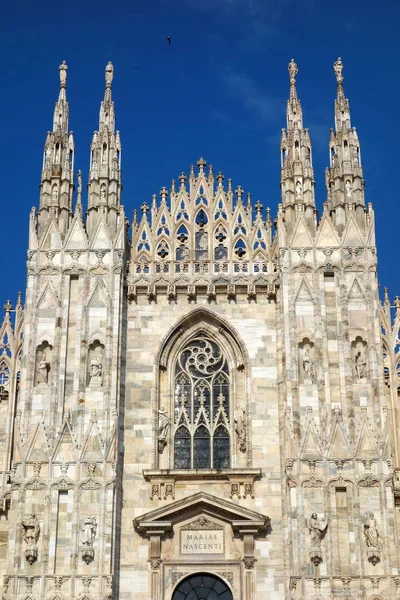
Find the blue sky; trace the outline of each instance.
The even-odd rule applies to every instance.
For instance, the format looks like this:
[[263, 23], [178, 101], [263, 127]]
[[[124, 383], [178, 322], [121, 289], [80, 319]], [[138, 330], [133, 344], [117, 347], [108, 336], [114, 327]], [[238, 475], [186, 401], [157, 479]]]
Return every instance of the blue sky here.
[[[396, 0], [351, 0], [341, 3], [307, 0], [159, 0], [59, 2], [22, 0], [2, 7], [0, 23], [1, 79], [2, 94], [0, 117], [2, 142], [0, 149], [3, 212], [2, 235], [3, 249], [1, 302], [15, 301], [17, 290], [24, 290], [29, 213], [31, 206], [38, 205], [43, 146], [47, 130], [51, 128], [54, 103], [58, 93], [58, 66], [64, 58], [68, 64], [68, 97], [70, 104], [70, 128], [75, 132], [76, 169], [81, 168], [86, 182], [92, 132], [98, 127], [98, 111], [104, 88], [104, 68], [109, 59], [115, 64], [113, 95], [116, 106], [117, 128], [121, 131], [124, 190], [122, 200], [130, 219], [132, 211], [184, 171], [201, 156], [247, 192], [270, 208], [273, 216], [280, 201], [279, 138], [284, 125], [288, 85], [287, 63], [293, 56], [299, 65], [298, 90], [303, 105], [304, 125], [311, 129], [318, 208], [325, 201], [324, 170], [328, 162], [329, 127], [333, 126], [333, 104], [337, 88], [331, 64], [341, 55], [344, 64], [345, 90], [350, 100], [352, 123], [357, 129], [361, 143], [367, 202], [372, 202], [376, 213], [380, 284], [389, 286], [391, 297], [400, 293], [396, 254], [400, 213], [398, 151], [400, 137], [398, 111], [400, 86], [397, 44], [400, 7]], [[168, 45], [166, 36], [171, 35], [172, 43]]]

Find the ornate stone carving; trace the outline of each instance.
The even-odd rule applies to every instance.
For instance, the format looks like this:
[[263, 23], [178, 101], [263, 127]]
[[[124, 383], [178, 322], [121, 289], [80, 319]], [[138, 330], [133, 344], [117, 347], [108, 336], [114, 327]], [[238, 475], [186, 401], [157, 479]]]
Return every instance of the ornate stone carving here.
[[175, 585], [177, 582], [188, 574], [187, 572], [174, 571], [173, 573], [172, 571], [171, 579], [172, 585]]
[[234, 577], [233, 572], [229, 571], [230, 572], [222, 572], [218, 574], [229, 582], [231, 586], [233, 585]]
[[22, 528], [22, 532], [23, 538], [27, 545], [25, 552], [25, 556], [29, 564], [33, 564], [37, 560], [38, 554], [37, 542], [40, 534], [40, 527], [39, 522], [35, 514], [33, 512], [29, 517], [23, 520], [21, 524]]
[[223, 527], [215, 523], [204, 516], [200, 516], [200, 517], [188, 524], [183, 528], [186, 530], [203, 530], [201, 529], [208, 530], [219, 530], [223, 529]]
[[160, 501], [161, 499], [160, 484], [152, 484], [151, 489], [150, 499], [158, 498]]

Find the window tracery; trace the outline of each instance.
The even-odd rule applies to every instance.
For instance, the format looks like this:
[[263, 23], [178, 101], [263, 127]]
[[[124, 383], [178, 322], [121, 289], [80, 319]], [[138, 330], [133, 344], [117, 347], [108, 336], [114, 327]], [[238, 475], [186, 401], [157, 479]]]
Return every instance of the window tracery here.
[[175, 469], [230, 468], [230, 375], [226, 356], [216, 342], [207, 337], [197, 337], [186, 344], [178, 356], [175, 369], [174, 380], [175, 387], [174, 408], [174, 465]]

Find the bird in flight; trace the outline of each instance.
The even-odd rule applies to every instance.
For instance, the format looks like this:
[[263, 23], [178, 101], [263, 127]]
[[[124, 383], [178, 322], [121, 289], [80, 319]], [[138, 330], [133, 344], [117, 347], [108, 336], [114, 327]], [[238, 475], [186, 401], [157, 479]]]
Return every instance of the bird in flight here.
[[166, 39], [167, 39], [169, 44], [171, 44], [171, 37], [168, 35]]

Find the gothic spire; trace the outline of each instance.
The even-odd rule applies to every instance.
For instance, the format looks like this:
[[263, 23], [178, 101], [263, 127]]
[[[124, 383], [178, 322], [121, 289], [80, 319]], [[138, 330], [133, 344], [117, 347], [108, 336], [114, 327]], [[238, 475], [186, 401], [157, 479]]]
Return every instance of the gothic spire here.
[[55, 105], [53, 120], [53, 130], [48, 132], [45, 143], [42, 174], [40, 189], [40, 205], [38, 214], [39, 236], [43, 233], [49, 214], [57, 219], [60, 231], [63, 235], [67, 230], [71, 213], [73, 190], [74, 142], [73, 133], [68, 131], [69, 113], [69, 107], [66, 95], [67, 65], [64, 60], [59, 67], [60, 86], [58, 99]]
[[111, 234], [116, 230], [117, 220], [120, 203], [121, 181], [121, 147], [119, 131], [115, 131], [115, 116], [114, 103], [112, 99], [112, 83], [115, 69], [110, 61], [105, 67], [105, 87], [104, 98], [100, 104], [99, 125], [99, 130], [94, 132], [91, 148], [89, 179], [88, 218], [87, 226], [89, 235], [93, 233], [96, 229], [99, 216], [104, 214]]
[[334, 106], [335, 110], [335, 129], [331, 131], [329, 143], [330, 155], [330, 166], [327, 184], [328, 202], [330, 209], [334, 211], [336, 225], [340, 231], [344, 229], [346, 218], [346, 205], [352, 205], [355, 209], [361, 224], [363, 218], [365, 206], [364, 193], [364, 185], [361, 162], [360, 146], [356, 129], [351, 126], [349, 102], [345, 95], [343, 84], [343, 64], [340, 57], [333, 65], [337, 83], [337, 95]]
[[296, 80], [296, 76], [298, 72], [298, 67], [293, 58], [292, 58], [288, 66], [289, 75], [290, 83], [290, 94], [289, 99], [287, 103], [287, 126], [288, 130], [296, 128], [302, 129], [303, 125], [302, 118], [302, 110], [300, 101], [297, 95]]
[[290, 92], [287, 104], [287, 129], [282, 129], [281, 146], [281, 179], [282, 201], [285, 212], [287, 225], [289, 230], [293, 230], [296, 219], [303, 213], [311, 229], [315, 228], [315, 214], [314, 175], [312, 165], [311, 142], [308, 130], [303, 127], [303, 118], [301, 104], [297, 94], [296, 81], [296, 76], [298, 72], [298, 67], [293, 58], [288, 66], [290, 85]]

